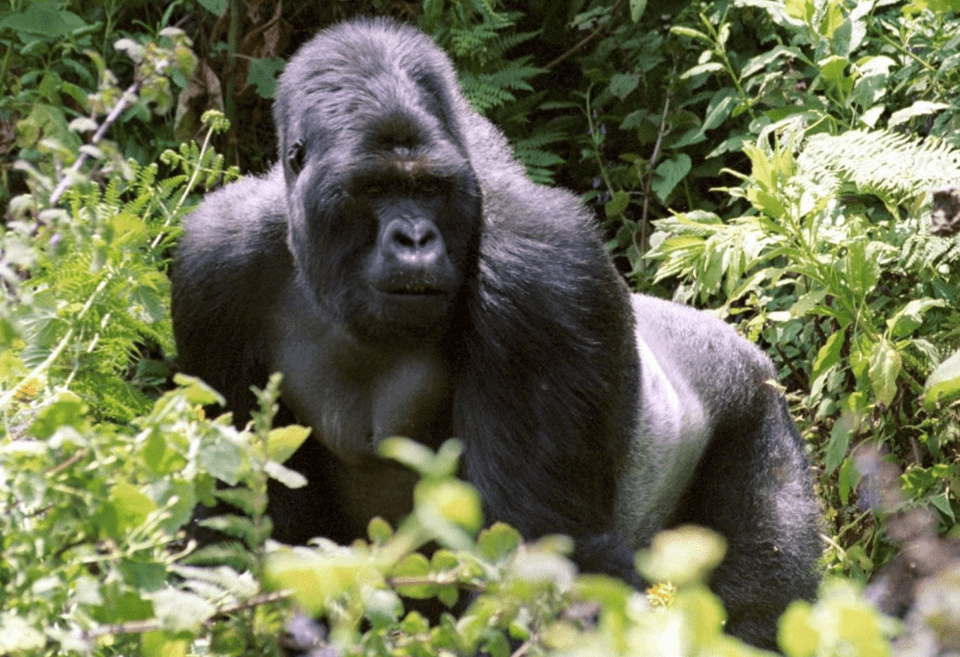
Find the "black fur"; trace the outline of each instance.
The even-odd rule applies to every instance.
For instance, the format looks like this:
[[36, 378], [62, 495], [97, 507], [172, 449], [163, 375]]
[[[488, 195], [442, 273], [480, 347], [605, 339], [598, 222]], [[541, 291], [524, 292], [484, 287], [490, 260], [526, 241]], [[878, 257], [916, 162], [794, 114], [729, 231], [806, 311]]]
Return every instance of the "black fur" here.
[[347, 23], [322, 32], [291, 60], [280, 80], [275, 111], [281, 160], [265, 177], [248, 177], [209, 196], [188, 220], [173, 275], [173, 323], [183, 368], [219, 388], [242, 423], [254, 401], [248, 386], [262, 386], [271, 370], [284, 372], [282, 419], [312, 424], [315, 437], [289, 463], [310, 479], [307, 490], [271, 489], [271, 512], [279, 541], [300, 542], [319, 534], [344, 543], [361, 534], [375, 513], [395, 521], [409, 509], [410, 474], [373, 456], [377, 441], [401, 433], [435, 447], [452, 435], [465, 441], [463, 475], [481, 491], [487, 517], [512, 523], [527, 537], [563, 532], [575, 537], [580, 566], [616, 575], [640, 586], [631, 555], [659, 530], [681, 522], [697, 522], [724, 533], [731, 549], [712, 583], [731, 610], [727, 629], [759, 645], [773, 646], [777, 618], [791, 598], [812, 596], [817, 585], [818, 521], [801, 444], [775, 388], [771, 363], [720, 321], [667, 302], [630, 294], [609, 261], [588, 214], [571, 193], [530, 184], [499, 131], [465, 104], [448, 60], [426, 35], [392, 22]]

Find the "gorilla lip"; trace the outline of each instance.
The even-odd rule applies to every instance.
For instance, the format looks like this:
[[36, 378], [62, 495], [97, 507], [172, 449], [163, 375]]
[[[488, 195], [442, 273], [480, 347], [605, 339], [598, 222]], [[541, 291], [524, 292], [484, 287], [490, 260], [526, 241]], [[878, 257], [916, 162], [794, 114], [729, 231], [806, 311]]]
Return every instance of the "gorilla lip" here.
[[375, 289], [379, 292], [390, 296], [407, 297], [435, 297], [447, 295], [449, 291], [443, 287], [436, 284], [431, 278], [422, 279], [408, 276], [389, 279], [376, 284]]

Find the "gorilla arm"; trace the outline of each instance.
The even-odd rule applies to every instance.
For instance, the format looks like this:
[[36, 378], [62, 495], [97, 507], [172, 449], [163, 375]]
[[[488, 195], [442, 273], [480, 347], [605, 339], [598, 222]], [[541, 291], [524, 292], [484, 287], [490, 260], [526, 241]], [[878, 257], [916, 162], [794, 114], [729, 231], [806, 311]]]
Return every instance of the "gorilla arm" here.
[[628, 292], [603, 249], [588, 214], [570, 192], [533, 185], [510, 156], [506, 141], [486, 120], [467, 112], [470, 157], [483, 189], [485, 223], [476, 283], [470, 290], [454, 360], [454, 434], [465, 438], [465, 477], [481, 491], [489, 519], [510, 522], [529, 538], [558, 531], [575, 537], [580, 547], [595, 546], [596, 555], [584, 555], [581, 565], [637, 581], [631, 554], [622, 541], [610, 538], [618, 475], [635, 423], [637, 360]]
[[181, 367], [185, 372], [199, 376], [225, 396], [227, 408], [235, 413], [235, 420], [242, 426], [255, 402], [250, 385], [264, 385], [269, 374], [263, 355], [264, 333], [263, 320], [277, 292], [292, 275], [292, 261], [285, 244], [286, 226], [284, 190], [281, 168], [275, 166], [265, 177], [248, 176], [209, 195], [187, 221], [172, 274], [172, 314]]

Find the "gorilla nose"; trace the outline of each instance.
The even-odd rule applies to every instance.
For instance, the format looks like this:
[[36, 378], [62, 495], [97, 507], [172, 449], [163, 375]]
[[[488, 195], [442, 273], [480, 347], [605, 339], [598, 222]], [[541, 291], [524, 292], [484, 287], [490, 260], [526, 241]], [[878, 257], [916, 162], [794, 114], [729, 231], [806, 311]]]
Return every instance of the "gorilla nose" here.
[[424, 219], [414, 220], [396, 220], [391, 223], [384, 232], [384, 252], [392, 255], [400, 266], [404, 268], [423, 269], [430, 269], [435, 266], [445, 253], [445, 248], [441, 235], [433, 222]]

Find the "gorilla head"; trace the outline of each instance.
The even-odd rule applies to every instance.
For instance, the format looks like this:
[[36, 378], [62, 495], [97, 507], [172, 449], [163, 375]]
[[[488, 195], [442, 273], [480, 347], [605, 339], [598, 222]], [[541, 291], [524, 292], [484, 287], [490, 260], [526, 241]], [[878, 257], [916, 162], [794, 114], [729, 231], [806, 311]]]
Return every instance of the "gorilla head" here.
[[440, 338], [445, 332], [466, 279], [474, 272], [482, 224], [481, 194], [452, 108], [455, 77], [447, 59], [434, 56], [435, 47], [422, 33], [404, 41], [386, 39], [390, 24], [382, 24], [379, 29], [357, 30], [345, 25], [324, 32], [290, 62], [279, 81], [275, 111], [280, 153], [287, 190], [288, 243], [302, 281], [322, 308], [362, 340], [394, 342]]

